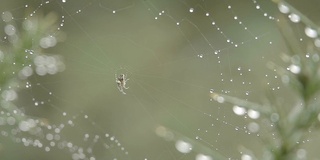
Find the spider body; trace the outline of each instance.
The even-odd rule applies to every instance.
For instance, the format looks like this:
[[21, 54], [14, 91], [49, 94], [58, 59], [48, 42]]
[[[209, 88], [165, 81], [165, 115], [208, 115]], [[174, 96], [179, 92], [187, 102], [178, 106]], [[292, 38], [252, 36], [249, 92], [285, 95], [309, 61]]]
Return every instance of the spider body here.
[[123, 94], [127, 94], [123, 91], [126, 89], [129, 89], [129, 87], [126, 87], [126, 84], [129, 79], [126, 78], [128, 77], [124, 74], [120, 74], [118, 77], [117, 74], [115, 74], [116, 82], [118, 90]]

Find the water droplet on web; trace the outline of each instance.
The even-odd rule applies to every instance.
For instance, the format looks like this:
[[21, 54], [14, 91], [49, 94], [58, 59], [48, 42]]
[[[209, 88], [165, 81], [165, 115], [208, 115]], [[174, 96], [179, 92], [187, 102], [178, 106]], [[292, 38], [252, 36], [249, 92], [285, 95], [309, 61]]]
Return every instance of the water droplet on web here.
[[256, 9], [260, 9], [260, 6], [258, 5], [257, 4]]
[[305, 29], [305, 33], [308, 37], [312, 38], [316, 38], [318, 35], [317, 31], [309, 27], [306, 27]]
[[280, 12], [286, 14], [290, 12], [288, 11], [290, 11], [288, 7], [282, 3], [279, 3], [278, 6]]
[[252, 160], [252, 157], [250, 155], [244, 154], [241, 156], [241, 160]]
[[248, 110], [248, 116], [252, 119], [258, 119], [260, 116], [260, 112], [253, 110], [249, 109], [251, 110]]
[[19, 129], [22, 131], [29, 131], [32, 125], [28, 125], [30, 124], [26, 121], [21, 121], [19, 124]]
[[188, 153], [192, 150], [192, 146], [191, 144], [181, 140], [178, 140], [175, 145], [176, 148], [179, 152], [184, 153]]
[[316, 47], [320, 48], [320, 39], [316, 38], [318, 39], [315, 39], [314, 43]]
[[66, 1], [67, 0], [62, 0], [62, 3], [65, 3]]
[[210, 14], [208, 12], [204, 15], [209, 16]]
[[216, 101], [220, 103], [224, 103], [225, 100], [224, 97], [220, 96], [217, 96], [215, 99]]
[[54, 131], [56, 132], [54, 133], [60, 133], [61, 131], [61, 129], [57, 128], [56, 127]]
[[212, 25], [215, 25], [215, 22], [213, 20]]
[[53, 140], [54, 137], [53, 134], [49, 133], [46, 135], [46, 139], [50, 141]]
[[13, 14], [12, 16], [11, 12], [6, 11], [2, 13], [2, 19], [4, 22], [8, 22], [12, 20], [13, 18]]
[[190, 13], [194, 12], [194, 8], [190, 8], [189, 11]]
[[200, 54], [196, 56], [200, 57], [198, 58], [203, 58], [203, 54]]
[[74, 124], [72, 120], [69, 120], [68, 123], [69, 125], [73, 126]]
[[259, 131], [260, 127], [258, 123], [254, 122], [250, 122], [248, 125], [248, 127], [247, 127], [250, 132], [255, 133]]
[[12, 101], [16, 99], [17, 99], [18, 96], [15, 90], [7, 90], [3, 91], [1, 95], [2, 97], [5, 101]]
[[289, 69], [292, 73], [296, 74], [300, 73], [301, 70], [299, 66], [293, 64], [289, 66]]
[[26, 78], [31, 76], [33, 73], [33, 71], [31, 67], [29, 66], [25, 66], [19, 73], [19, 78], [23, 79], [27, 79]]
[[48, 152], [50, 151], [50, 147], [45, 147], [45, 151]]
[[201, 154], [197, 154], [195, 160], [213, 160], [212, 157], [211, 157], [207, 155]]
[[246, 109], [242, 107], [240, 107], [236, 105], [234, 106], [233, 107], [233, 111], [236, 115], [240, 115], [240, 116], [245, 114], [246, 113]]
[[16, 123], [16, 119], [13, 117], [8, 117], [7, 119], [7, 123], [10, 125], [14, 125]]
[[304, 149], [298, 149], [296, 154], [298, 155], [296, 156], [300, 159], [306, 159], [307, 155], [307, 151]]
[[276, 113], [272, 113], [270, 117], [271, 122], [277, 122], [278, 121], [280, 117], [279, 118], [279, 114]]
[[73, 146], [74, 145], [70, 142], [68, 142], [67, 145], [67, 147], [72, 148]]
[[314, 62], [318, 62], [320, 58], [318, 54], [314, 54], [313, 56], [312, 54], [312, 59]]
[[7, 25], [6, 25], [4, 29], [5, 33], [9, 36], [11, 36], [15, 35], [16, 31], [16, 29], [13, 25], [9, 24]]
[[300, 22], [300, 16], [299, 16], [296, 14], [292, 13], [288, 16], [289, 18], [292, 22], [296, 23]]

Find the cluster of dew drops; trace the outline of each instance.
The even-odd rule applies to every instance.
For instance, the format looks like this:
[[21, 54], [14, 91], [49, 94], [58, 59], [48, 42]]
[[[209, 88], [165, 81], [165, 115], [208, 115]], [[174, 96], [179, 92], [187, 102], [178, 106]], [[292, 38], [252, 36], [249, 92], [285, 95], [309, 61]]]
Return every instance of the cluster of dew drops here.
[[[59, 124], [50, 124], [48, 120], [44, 119], [39, 119], [27, 118], [21, 121], [16, 120], [15, 116], [7, 112], [1, 111], [0, 114], [0, 125], [9, 129], [0, 132], [1, 136], [11, 138], [15, 143], [20, 144], [26, 147], [32, 147], [42, 149], [47, 152], [49, 152], [54, 149], [66, 150], [70, 152], [72, 159], [77, 160], [82, 159], [95, 160], [96, 158], [93, 153], [95, 144], [102, 143], [104, 148], [107, 150], [114, 147], [117, 147], [126, 154], [128, 153], [116, 137], [106, 133], [103, 136], [99, 134], [91, 134], [83, 132], [76, 133], [84, 135], [82, 141], [71, 142], [72, 140], [65, 139], [63, 132], [68, 129], [76, 129], [78, 124], [75, 122], [76, 118], [74, 117], [70, 118], [64, 122]], [[21, 116], [24, 114], [16, 110], [12, 113]], [[63, 117], [67, 117], [68, 115], [65, 111], [62, 114]], [[86, 115], [84, 115], [80, 118], [86, 119], [90, 118]]]
[[[29, 49], [25, 49], [25, 58], [28, 59], [33, 57], [31, 64], [23, 64], [21, 71], [12, 74], [17, 76], [21, 81], [24, 81], [25, 87], [15, 84], [6, 88], [1, 88], [1, 98], [2, 98], [0, 114], [0, 126], [4, 128], [0, 132], [0, 136], [11, 139], [14, 143], [22, 145], [26, 147], [32, 147], [42, 149], [47, 152], [50, 152], [53, 148], [70, 151], [71, 158], [75, 160], [82, 159], [95, 160], [94, 151], [94, 144], [101, 143], [105, 146], [102, 147], [107, 150], [111, 148], [118, 147], [124, 154], [128, 154], [128, 153], [116, 137], [106, 133], [89, 134], [84, 131], [76, 132], [76, 134], [83, 134], [83, 141], [78, 141], [74, 142], [65, 138], [64, 134], [64, 130], [72, 128], [77, 128], [79, 124], [74, 121], [81, 118], [90, 122], [88, 115], [78, 116], [80, 117], [70, 116], [65, 112], [61, 112], [62, 119], [69, 119], [57, 124], [51, 124], [49, 120], [45, 118], [30, 117], [23, 112], [27, 108], [12, 107], [14, 100], [18, 100], [18, 94], [17, 90], [23, 88], [28, 89], [32, 89], [32, 84], [27, 79], [35, 73], [40, 76], [53, 75], [63, 71], [65, 67], [61, 57], [57, 55], [36, 54], [34, 50]], [[1, 16], [6, 25], [4, 26], [5, 40], [12, 44], [16, 43], [19, 37], [19, 34], [16, 26], [11, 22], [15, 20], [11, 12], [5, 10]], [[39, 40], [39, 46], [44, 49], [50, 48], [56, 46], [57, 42], [55, 35], [47, 35]], [[22, 27], [26, 32], [34, 30], [35, 22], [28, 18], [25, 18], [22, 23], [23, 27]], [[0, 50], [0, 61], [3, 62], [8, 54], [4, 51]], [[45, 101], [37, 101], [35, 97], [33, 99], [35, 107], [45, 104]], [[50, 1], [46, 1], [41, 3], [38, 8], [50, 3]], [[64, 15], [61, 19], [60, 27], [64, 27]], [[38, 9], [32, 12], [29, 16], [33, 17]], [[51, 91], [47, 91], [50, 96], [55, 95]], [[66, 0], [61, 0], [64, 4]], [[89, 145], [85, 142], [90, 142], [90, 145]], [[28, 8], [27, 4], [24, 8]], [[57, 30], [62, 29], [57, 27]], [[39, 83], [36, 85], [43, 85]], [[50, 103], [50, 100], [46, 101]], [[96, 126], [93, 123], [92, 126]]]
[[[234, 114], [238, 115], [239, 116], [245, 116], [246, 119], [248, 117], [254, 120], [259, 118], [261, 114], [257, 111], [249, 109], [249, 110], [237, 105], [234, 105], [232, 109], [233, 109]], [[294, 13], [290, 13], [290, 8], [285, 5], [281, 3], [279, 3], [278, 7], [280, 12], [284, 14], [288, 14], [288, 18], [294, 23], [299, 23], [301, 20], [299, 15]], [[309, 27], [311, 26], [306, 26], [304, 30], [306, 36], [314, 40], [314, 44], [316, 47], [320, 47], [320, 41], [318, 33], [316, 29]], [[250, 131], [247, 133], [256, 133], [260, 130], [260, 126], [258, 123], [254, 122], [250, 122], [244, 129], [248, 129]], [[292, 64], [286, 68], [286, 69], [294, 74], [296, 74], [300, 73], [301, 69], [298, 65]], [[305, 158], [306, 156], [306, 150], [304, 149], [299, 149], [297, 152], [297, 156], [301, 158]], [[319, 61], [319, 55], [317, 54], [310, 55], [309, 53], [306, 53], [306, 58], [311, 58], [315, 61]], [[217, 96], [213, 99], [219, 103], [224, 103], [225, 101], [224, 97], [220, 96]], [[242, 160], [250, 160], [254, 158], [249, 155], [245, 154], [242, 154], [241, 159]], [[279, 119], [279, 115], [275, 113], [271, 115], [270, 120], [272, 121], [276, 121]], [[288, 79], [285, 76], [281, 78], [284, 83], [288, 83]], [[301, 142], [296, 142], [299, 143], [306, 143], [310, 141], [309, 139], [308, 139]], [[211, 89], [210, 88], [210, 93], [213, 94], [215, 90]], [[294, 62], [294, 56], [291, 60], [293, 64]], [[234, 129], [239, 130], [238, 126]], [[299, 41], [303, 41], [302, 37]], [[272, 134], [274, 136], [275, 136], [273, 132]], [[273, 126], [271, 123], [271, 127]], [[211, 157], [208, 159], [212, 159]], [[277, 78], [277, 76], [274, 77]], [[276, 88], [279, 89], [279, 87]], [[259, 134], [256, 135], [259, 136]], [[267, 74], [266, 77], [268, 76]], [[275, 89], [274, 87], [273, 90]]]
[[[250, 109], [248, 110], [238, 105], [234, 105], [232, 109], [234, 114], [255, 120], [260, 118], [260, 112], [255, 110]], [[193, 145], [185, 140], [176, 140], [175, 145], [176, 149], [180, 152], [186, 154], [193, 150]], [[289, 8], [285, 4], [279, 3], [278, 7], [280, 12], [284, 14], [288, 14], [288, 18], [294, 23], [299, 23], [300, 19], [299, 15], [290, 12]], [[314, 44], [316, 47], [320, 47], [320, 40], [318, 36], [318, 32], [313, 28], [306, 26], [304, 31], [307, 37], [314, 39]], [[260, 125], [253, 121], [243, 128], [247, 134], [257, 133], [257, 136], [259, 136]], [[168, 140], [175, 135], [164, 127], [161, 126], [157, 128], [156, 132], [159, 136], [164, 138]], [[287, 70], [293, 72], [291, 73], [298, 74], [300, 71], [300, 67], [293, 64], [286, 68]], [[196, 160], [210, 160], [214, 159], [209, 155], [207, 155], [200, 153], [196, 155]], [[253, 158], [250, 154], [241, 153], [241, 160], [252, 160]], [[222, 96], [217, 96], [213, 99], [220, 103], [226, 102]], [[274, 17], [270, 16], [266, 13], [262, 14], [272, 20], [280, 21]], [[271, 120], [275, 120], [279, 118], [279, 115], [275, 114], [271, 116]], [[305, 149], [299, 149], [298, 154], [301, 155], [305, 155]], [[262, 8], [257, 3], [257, 1], [253, 0], [253, 3], [257, 4], [255, 9], [259, 10]], [[319, 57], [315, 54], [311, 59], [318, 61]], [[234, 20], [239, 20], [239, 24], [242, 25], [242, 23], [237, 16], [234, 16]], [[190, 8], [188, 12], [192, 13], [196, 10], [194, 8]], [[222, 35], [223, 32], [218, 26], [217, 29]], [[234, 43], [228, 37], [227, 42], [230, 43]], [[205, 54], [199, 54], [198, 57], [203, 58]], [[214, 94], [214, 89], [210, 89], [210, 94]], [[241, 128], [235, 126], [235, 130], [240, 130]], [[159, 13], [159, 17], [165, 12], [163, 11]], [[279, 87], [275, 87], [277, 88], [272, 88], [272, 90], [279, 89]], [[179, 26], [181, 22], [177, 22], [176, 25]], [[211, 15], [207, 12], [206, 14], [207, 17]], [[212, 25], [217, 25], [213, 20]], [[238, 43], [233, 45], [238, 48]], [[311, 56], [307, 53], [306, 56], [308, 58]], [[245, 30], [249, 29], [243, 25]], [[271, 45], [273, 44], [270, 40], [269, 44]], [[241, 67], [237, 68], [240, 72]], [[231, 6], [228, 6], [228, 9], [231, 9]], [[246, 95], [250, 94], [246, 91]], [[258, 37], [253, 38], [258, 40]], [[300, 41], [304, 40], [301, 37]], [[156, 16], [155, 19], [159, 19]], [[216, 50], [215, 53], [219, 53]], [[278, 78], [276, 75], [274, 78]], [[196, 139], [200, 139], [197, 136]], [[269, 75], [264, 75], [267, 77]], [[251, 71], [251, 69], [248, 70]], [[308, 141], [310, 140], [305, 140]]]

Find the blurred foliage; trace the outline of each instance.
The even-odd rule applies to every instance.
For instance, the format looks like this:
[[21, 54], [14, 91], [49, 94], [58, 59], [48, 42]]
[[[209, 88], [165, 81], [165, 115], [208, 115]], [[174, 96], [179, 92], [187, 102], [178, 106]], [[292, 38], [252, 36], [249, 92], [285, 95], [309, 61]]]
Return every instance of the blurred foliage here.
[[[260, 112], [264, 118], [268, 119], [270, 125], [275, 127], [269, 132], [276, 133], [276, 140], [269, 136], [269, 139], [265, 140], [266, 150], [263, 159], [284, 160], [304, 159], [304, 155], [299, 155], [299, 149], [303, 149], [302, 142], [308, 139], [307, 134], [313, 129], [319, 129], [319, 123], [320, 103], [318, 99], [318, 94], [320, 90], [320, 77], [319, 54], [317, 49], [312, 43], [308, 43], [306, 48], [300, 43], [286, 17], [280, 16], [279, 28], [287, 47], [289, 53], [282, 56], [282, 59], [291, 65], [287, 68], [282, 67], [271, 62], [267, 64], [269, 68], [277, 72], [281, 77], [284, 84], [293, 89], [300, 99], [295, 100], [295, 106], [290, 107], [290, 111], [285, 111], [286, 102], [292, 102], [294, 99], [290, 99], [283, 101], [281, 97], [271, 94], [273, 93], [267, 94], [268, 102], [262, 105], [237, 98], [225, 95], [214, 93], [211, 95], [213, 99], [220, 103], [229, 102], [235, 105]], [[288, 7], [290, 11], [294, 13], [300, 17], [305, 26], [317, 29], [319, 28], [310, 20], [288, 3], [284, 1], [274, 1], [280, 5], [284, 5]]]
[[2, 19], [5, 24], [3, 39], [0, 45], [0, 96], [1, 94], [0, 100], [2, 112], [7, 114], [0, 114], [0, 118], [9, 119], [6, 121], [13, 127], [21, 127], [21, 124], [25, 124], [30, 126], [21, 130], [27, 131], [34, 128], [43, 121], [43, 119], [26, 115], [14, 102], [18, 97], [18, 92], [22, 89], [30, 88], [31, 84], [28, 82], [28, 78], [33, 75], [36, 76], [40, 75], [41, 76], [48, 74], [54, 74], [59, 71], [59, 67], [62, 63], [59, 58], [52, 55], [49, 55], [45, 52], [47, 48], [54, 47], [63, 34], [59, 29], [57, 22], [58, 18], [56, 14], [52, 12], [45, 15], [40, 12], [28, 14], [22, 23], [15, 21], [11, 13], [7, 11], [2, 13]]

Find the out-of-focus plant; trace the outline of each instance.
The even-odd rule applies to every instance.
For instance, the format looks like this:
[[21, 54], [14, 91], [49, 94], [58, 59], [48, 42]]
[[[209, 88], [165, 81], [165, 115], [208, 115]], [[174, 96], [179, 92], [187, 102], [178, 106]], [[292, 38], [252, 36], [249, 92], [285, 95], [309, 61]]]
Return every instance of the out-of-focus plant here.
[[59, 41], [63, 39], [64, 35], [60, 30], [58, 23], [58, 16], [54, 13], [49, 13], [45, 15], [41, 14], [40, 11], [34, 12], [22, 20], [16, 20], [13, 16], [11, 12], [7, 11], [1, 14], [4, 27], [0, 44], [0, 121], [1, 125], [9, 126], [17, 130], [27, 132], [31, 132], [36, 134], [42, 130], [37, 126], [44, 125], [40, 118], [32, 117], [24, 114], [20, 107], [15, 105], [14, 101], [18, 100], [19, 90], [32, 87], [28, 79], [31, 76], [43, 76], [48, 74], [52, 75], [64, 70], [64, 65], [60, 56], [46, 53], [46, 49], [56, 46]]
[[[295, 37], [295, 33], [288, 22], [288, 18], [280, 16], [279, 27], [288, 50], [287, 54], [281, 57], [289, 66], [282, 67], [272, 62], [268, 63], [267, 66], [278, 73], [281, 77], [283, 83], [295, 92], [297, 99], [290, 99], [283, 101], [283, 97], [278, 97], [272, 94], [267, 95], [268, 102], [264, 104], [260, 104], [234, 97], [217, 93], [212, 93], [211, 98], [220, 103], [230, 102], [234, 107], [256, 112], [267, 120], [271, 127], [270, 132], [276, 134], [271, 137], [262, 137], [265, 143], [265, 153], [262, 157], [258, 158], [253, 152], [248, 149], [244, 149], [248, 153], [244, 159], [258, 159], [289, 160], [306, 159], [305, 155], [305, 151], [302, 145], [307, 139], [310, 129], [320, 127], [320, 103], [319, 99], [320, 83], [320, 57], [317, 49], [315, 46], [319, 47], [320, 40], [318, 38], [320, 28], [309, 19], [288, 3], [282, 0], [273, 0], [278, 5], [280, 12], [289, 15], [290, 20], [296, 23], [300, 21], [306, 26], [305, 31], [306, 36], [315, 41], [315, 45], [311, 44], [304, 48], [302, 43]], [[170, 129], [161, 126], [156, 129], [156, 133], [161, 137], [179, 142], [181, 140], [185, 143], [180, 145], [188, 149], [179, 152], [188, 151], [189, 148], [195, 149], [198, 153], [205, 152], [204, 159], [229, 159], [219, 153], [208, 148], [191, 139], [187, 139], [182, 135]], [[295, 102], [295, 104], [287, 110], [287, 104], [284, 102]]]
[[[264, 159], [285, 160], [304, 159], [305, 157], [304, 150], [301, 145], [303, 141], [306, 141], [309, 130], [313, 127], [319, 127], [319, 123], [320, 103], [317, 97], [320, 90], [320, 58], [318, 52], [312, 43], [304, 50], [302, 43], [295, 37], [295, 33], [291, 28], [287, 21], [287, 19], [282, 17], [279, 22], [280, 31], [284, 38], [288, 50], [288, 54], [282, 57], [285, 62], [290, 64], [288, 67], [284, 68], [271, 62], [266, 65], [278, 73], [281, 77], [283, 83], [293, 89], [297, 96], [297, 99], [293, 100], [288, 99], [287, 102], [293, 102], [297, 103], [288, 110], [283, 109], [286, 107], [286, 103], [279, 100], [284, 97], [269, 96], [269, 103], [261, 105], [225, 95], [221, 95], [216, 93], [212, 94], [212, 97], [219, 102], [228, 102], [242, 107], [260, 112], [269, 122], [273, 127], [274, 125], [272, 132], [276, 133], [276, 139], [271, 138], [266, 142], [268, 142], [266, 151], [268, 156], [264, 157]], [[305, 31], [307, 36], [311, 38], [317, 38], [319, 28], [305, 16], [290, 5], [284, 1], [275, 1], [278, 3], [280, 11], [286, 14], [292, 13], [306, 25]], [[296, 20], [291, 18], [292, 22]]]

